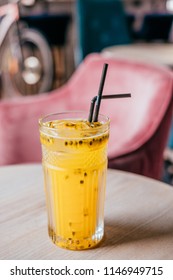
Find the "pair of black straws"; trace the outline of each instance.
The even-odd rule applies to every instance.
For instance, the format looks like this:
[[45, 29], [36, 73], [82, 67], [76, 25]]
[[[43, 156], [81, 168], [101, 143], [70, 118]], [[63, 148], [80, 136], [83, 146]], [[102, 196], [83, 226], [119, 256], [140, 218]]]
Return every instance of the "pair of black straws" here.
[[[94, 97], [91, 101], [90, 109], [89, 114], [88, 121], [91, 122], [97, 122], [98, 120], [99, 111], [102, 98], [103, 99], [121, 98], [123, 98], [131, 97], [131, 93], [118, 94], [106, 95], [102, 95], [103, 91], [103, 89], [107, 72], [108, 66], [108, 65], [106, 62], [103, 67], [103, 69], [100, 84], [98, 94], [99, 95], [95, 96]], [[95, 108], [95, 112], [94, 110]]]

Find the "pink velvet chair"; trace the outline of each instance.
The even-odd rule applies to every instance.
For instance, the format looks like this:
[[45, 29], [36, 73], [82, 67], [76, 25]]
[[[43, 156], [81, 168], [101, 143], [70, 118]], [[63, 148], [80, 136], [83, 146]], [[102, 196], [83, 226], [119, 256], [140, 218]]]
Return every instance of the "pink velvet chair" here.
[[39, 117], [52, 112], [71, 110], [85, 110], [89, 112], [90, 103], [92, 98], [97, 94], [103, 66], [106, 61], [109, 65], [104, 90], [104, 94], [122, 93], [130, 92], [133, 97], [125, 99], [103, 100], [101, 104], [100, 113], [108, 115], [111, 120], [110, 138], [108, 151], [109, 167], [129, 171], [158, 179], [161, 179], [163, 159], [163, 152], [166, 145], [172, 116], [173, 100], [173, 75], [171, 71], [163, 67], [112, 58], [107, 58], [100, 54], [90, 54], [81, 64], [67, 83], [62, 87], [48, 94], [43, 94], [35, 96], [23, 97], [0, 102], [0, 165], [37, 162], [41, 162], [41, 149], [39, 141], [38, 121]]

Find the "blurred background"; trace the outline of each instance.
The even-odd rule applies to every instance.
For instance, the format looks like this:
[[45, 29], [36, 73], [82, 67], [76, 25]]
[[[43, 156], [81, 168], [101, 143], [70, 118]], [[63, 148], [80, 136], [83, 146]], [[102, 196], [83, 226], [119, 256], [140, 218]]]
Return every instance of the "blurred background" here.
[[[13, 0], [9, 1], [5, 0], [0, 0], [0, 7], [6, 4], [13, 3], [17, 3], [19, 13], [19, 17], [18, 21], [13, 23], [5, 32], [4, 49], [1, 43], [1, 58], [3, 57], [1, 64], [1, 98], [13, 97], [15, 94], [13, 87], [17, 85], [17, 91], [21, 91], [21, 94], [26, 95], [49, 91], [60, 86], [68, 80], [77, 66], [88, 53], [101, 51], [105, 48], [111, 46], [131, 44], [144, 42], [150, 44], [151, 42], [158, 43], [162, 42], [172, 44], [173, 40], [173, 30], [172, 26], [173, 18], [173, 0], [123, 0], [119, 1], [115, 0], [80, 0]], [[7, 57], [12, 53], [11, 57], [22, 55], [14, 53], [20, 44], [23, 49], [22, 52], [24, 68], [22, 77], [16, 75], [18, 62], [11, 58], [11, 62], [7, 70]], [[11, 93], [9, 90], [9, 84], [6, 80], [7, 73], [11, 71], [12, 76], [17, 76], [16, 80], [13, 84]], [[0, 37], [6, 27], [1, 23], [3, 17], [1, 14], [0, 31]], [[49, 80], [46, 85], [40, 85], [43, 78]], [[8, 94], [6, 91], [6, 83], [8, 86]], [[43, 72], [49, 72], [46, 77]]]
[[[147, 61], [146, 52], [151, 51], [152, 61], [162, 64], [166, 67], [173, 68], [173, 0], [19, 0], [0, 0], [0, 100], [11, 99], [21, 96], [44, 94], [51, 94], [51, 91], [64, 85], [70, 78], [78, 66], [89, 53], [97, 52], [101, 52], [118, 56], [125, 56], [129, 58], [143, 58]], [[172, 183], [173, 173], [173, 142], [172, 129], [171, 127], [168, 147], [165, 151], [164, 159], [165, 161], [165, 175], [164, 180]], [[125, 46], [129, 46], [135, 50], [135, 55], [128, 50], [124, 55], [124, 49], [118, 49]], [[137, 56], [136, 46], [142, 46], [141, 52]]]

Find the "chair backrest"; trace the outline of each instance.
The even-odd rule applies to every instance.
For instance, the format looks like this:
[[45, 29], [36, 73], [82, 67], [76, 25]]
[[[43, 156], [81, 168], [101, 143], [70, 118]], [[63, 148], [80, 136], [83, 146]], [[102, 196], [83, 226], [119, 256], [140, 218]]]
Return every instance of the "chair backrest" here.
[[127, 20], [124, 9], [123, 4], [121, 0], [76, 0], [76, 13], [77, 23], [76, 25], [78, 41], [78, 60], [81, 61], [84, 57], [90, 53], [95, 52], [100, 52], [104, 48], [113, 45], [127, 44], [131, 42], [128, 26]]
[[[49, 113], [71, 110], [84, 110], [89, 112], [90, 102], [93, 97], [97, 94], [103, 66], [106, 61], [109, 65], [103, 94], [122, 93], [131, 92], [132, 97], [127, 99], [103, 100], [101, 104], [100, 113], [110, 116], [111, 122], [111, 126], [108, 156], [110, 161], [117, 158], [134, 152], [153, 139], [154, 143], [153, 148], [150, 152], [153, 158], [160, 161], [166, 144], [172, 115], [173, 97], [172, 87], [173, 85], [173, 74], [171, 70], [159, 66], [130, 61], [116, 59], [99, 54], [90, 54], [79, 66], [69, 81], [62, 87], [48, 94], [43, 94], [36, 96], [21, 97], [15, 100], [3, 101], [0, 104], [0, 165], [25, 162], [36, 162], [41, 161], [41, 150], [39, 141], [38, 122], [38, 118]], [[159, 138], [153, 138], [162, 123], [162, 130], [159, 134]]]

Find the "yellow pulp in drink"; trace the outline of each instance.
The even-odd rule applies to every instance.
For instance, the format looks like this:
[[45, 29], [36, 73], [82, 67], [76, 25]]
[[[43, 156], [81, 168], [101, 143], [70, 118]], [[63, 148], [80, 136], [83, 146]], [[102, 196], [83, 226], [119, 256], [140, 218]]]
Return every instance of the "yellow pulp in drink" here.
[[[40, 136], [42, 145], [43, 162], [45, 181], [45, 188], [48, 213], [49, 235], [55, 244], [62, 247], [74, 250], [78, 250], [90, 248], [97, 245], [103, 237], [104, 225], [103, 219], [104, 213], [104, 205], [106, 178], [107, 160], [107, 153], [108, 131], [105, 132], [101, 130], [102, 124], [98, 122], [91, 126], [87, 121], [77, 120], [65, 120], [61, 121], [46, 122], [46, 127], [53, 128], [53, 133], [46, 133], [46, 129], [40, 132]], [[95, 129], [102, 132], [96, 134]]]

